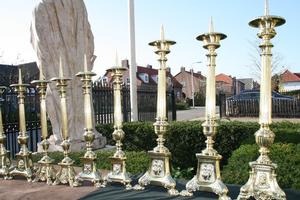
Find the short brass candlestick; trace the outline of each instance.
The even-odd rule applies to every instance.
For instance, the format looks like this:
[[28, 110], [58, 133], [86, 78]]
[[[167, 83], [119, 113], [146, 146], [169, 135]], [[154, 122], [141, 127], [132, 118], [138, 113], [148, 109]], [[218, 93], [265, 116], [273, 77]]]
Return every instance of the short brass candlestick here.
[[10, 178], [9, 173], [12, 170], [11, 165], [11, 161], [9, 157], [9, 151], [7, 151], [5, 147], [6, 141], [6, 137], [3, 126], [2, 115], [2, 103], [4, 100], [3, 98], [2, 100], [2, 95], [6, 89], [6, 87], [2, 86], [0, 86], [0, 176], [3, 176], [5, 180]]
[[238, 197], [239, 200], [245, 200], [251, 197], [258, 199], [270, 199], [283, 200], [287, 198], [284, 192], [277, 183], [276, 172], [277, 165], [272, 162], [268, 155], [270, 146], [273, 144], [275, 134], [271, 131], [269, 126], [272, 121], [271, 117], [272, 109], [271, 105], [272, 101], [271, 90], [271, 65], [272, 56], [271, 49], [273, 45], [270, 40], [276, 35], [275, 27], [284, 24], [285, 20], [281, 17], [269, 15], [268, 2], [266, 0], [265, 15], [252, 20], [249, 25], [253, 27], [259, 28], [258, 37], [262, 39], [260, 46], [261, 50], [261, 64], [262, 68], [260, 94], [260, 113], [259, 117], [260, 129], [255, 134], [256, 142], [260, 148], [260, 157], [255, 161], [249, 163], [251, 169], [249, 178], [247, 183], [240, 189], [240, 193]]
[[116, 62], [116, 66], [109, 69], [107, 70], [112, 72], [113, 83], [114, 93], [114, 132], [112, 133], [113, 137], [113, 138], [116, 142], [116, 151], [112, 157], [110, 157], [110, 158], [112, 165], [112, 171], [108, 173], [105, 182], [118, 182], [123, 184], [126, 185], [126, 189], [131, 189], [131, 179], [126, 171], [126, 156], [123, 150], [122, 149], [122, 138], [123, 140], [125, 134], [123, 130], [122, 129], [122, 122], [123, 120], [121, 104], [121, 89], [123, 72], [127, 69], [126, 68], [117, 66], [119, 65]]
[[61, 128], [62, 136], [63, 140], [61, 144], [62, 147], [64, 152], [64, 156], [63, 160], [59, 163], [58, 164], [60, 167], [53, 185], [56, 185], [60, 183], [67, 184], [69, 184], [72, 188], [75, 178], [75, 171], [72, 165], [73, 165], [74, 161], [69, 157], [69, 153], [70, 145], [68, 130], [67, 115], [66, 94], [67, 85], [67, 81], [72, 80], [69, 78], [64, 78], [61, 74], [60, 77], [56, 77], [51, 79], [51, 81], [55, 81], [58, 83], [56, 84], [60, 97], [61, 101], [60, 104], [62, 121], [61, 122]]
[[84, 138], [86, 142], [86, 151], [84, 155], [81, 159], [83, 163], [83, 167], [81, 172], [76, 176], [76, 180], [74, 184], [74, 186], [78, 186], [81, 182], [85, 181], [89, 181], [93, 183], [96, 187], [100, 187], [101, 175], [99, 171], [97, 170], [96, 165], [97, 156], [92, 150], [92, 145], [95, 138], [95, 135], [93, 129], [93, 123], [92, 116], [93, 118], [92, 110], [91, 91], [92, 77], [96, 75], [95, 73], [88, 71], [84, 71], [86, 72], [80, 72], [76, 74], [76, 76], [81, 77], [84, 99], [84, 107], [85, 121]]
[[43, 80], [35, 80], [30, 83], [35, 84], [38, 90], [40, 99], [40, 113], [41, 129], [42, 139], [41, 144], [43, 148], [43, 156], [38, 162], [38, 166], [34, 181], [36, 182], [40, 180], [41, 181], [45, 181], [48, 185], [52, 184], [52, 180], [56, 178], [55, 177], [56, 172], [53, 166], [54, 159], [50, 158], [48, 154], [49, 142], [47, 139], [48, 135], [47, 124], [46, 103], [46, 94], [47, 84], [50, 82], [46, 80], [41, 79]]
[[175, 189], [176, 185], [175, 181], [172, 177], [170, 171], [170, 160], [171, 154], [167, 147], [164, 146], [164, 136], [166, 132], [169, 125], [167, 121], [166, 104], [166, 62], [167, 60], [166, 55], [170, 52], [169, 47], [177, 42], [165, 40], [163, 27], [161, 27], [161, 39], [148, 44], [157, 48], [158, 49], [154, 52], [159, 55], [159, 59], [160, 67], [158, 71], [158, 79], [157, 102], [157, 116], [156, 121], [154, 124], [155, 133], [157, 134], [157, 145], [152, 151], [148, 151], [150, 158], [150, 165], [148, 170], [138, 181], [139, 185], [135, 185], [134, 189], [138, 190], [142, 190], [149, 184], [161, 186], [165, 187], [170, 195], [179, 195], [178, 191]]
[[22, 81], [22, 77], [21, 70], [19, 67], [19, 80], [18, 84], [12, 84], [11, 87], [14, 87], [18, 94], [19, 114], [19, 129], [18, 142], [20, 146], [20, 151], [16, 154], [17, 160], [17, 166], [10, 173], [11, 176], [22, 176], [26, 177], [28, 182], [32, 182], [33, 161], [32, 163], [31, 153], [28, 149], [27, 145], [28, 137], [26, 129], [25, 108], [24, 104], [26, 89], [29, 85], [30, 84], [23, 84]]
[[222, 182], [220, 172], [220, 161], [222, 157], [213, 147], [214, 142], [214, 138], [216, 134], [218, 124], [217, 124], [215, 115], [216, 113], [215, 105], [216, 101], [215, 76], [215, 69], [216, 65], [215, 61], [217, 54], [215, 50], [220, 47], [220, 40], [225, 39], [227, 36], [221, 33], [215, 32], [214, 33], [212, 20], [211, 20], [209, 32], [198, 36], [196, 39], [204, 42], [203, 47], [208, 50], [207, 58], [208, 62], [208, 73], [206, 87], [206, 120], [202, 125], [204, 134], [207, 138], [206, 143], [206, 148], [200, 153], [196, 154], [198, 161], [197, 173], [192, 180], [189, 181], [186, 185], [186, 190], [181, 192], [182, 195], [187, 196], [191, 196], [193, 192], [198, 190], [212, 192], [218, 194], [220, 200], [227, 200], [231, 198], [227, 196], [228, 190], [226, 185]]

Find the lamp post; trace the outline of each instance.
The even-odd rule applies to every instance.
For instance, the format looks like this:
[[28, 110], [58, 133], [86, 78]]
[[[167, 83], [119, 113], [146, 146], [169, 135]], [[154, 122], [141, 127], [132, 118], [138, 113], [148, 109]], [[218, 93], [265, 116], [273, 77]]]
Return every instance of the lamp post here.
[[251, 169], [248, 181], [245, 185], [241, 187], [239, 197], [238, 195], [238, 200], [245, 200], [251, 197], [258, 199], [268, 199], [285, 200], [286, 196], [284, 192], [277, 183], [276, 172], [277, 165], [272, 162], [268, 155], [270, 150], [269, 149], [274, 141], [275, 134], [271, 131], [269, 126], [272, 122], [272, 116], [271, 118], [272, 111], [271, 80], [272, 54], [271, 50], [273, 46], [271, 39], [275, 37], [276, 34], [275, 27], [285, 24], [285, 19], [278, 16], [269, 15], [269, 9], [268, 0], [265, 0], [265, 15], [257, 18], [249, 22], [249, 25], [256, 28], [259, 28], [259, 33], [256, 35], [262, 40], [260, 45], [261, 51], [261, 64], [262, 68], [261, 75], [260, 100], [260, 108], [259, 119], [260, 129], [255, 134], [256, 143], [260, 147], [259, 151], [260, 155], [256, 161], [249, 163]]

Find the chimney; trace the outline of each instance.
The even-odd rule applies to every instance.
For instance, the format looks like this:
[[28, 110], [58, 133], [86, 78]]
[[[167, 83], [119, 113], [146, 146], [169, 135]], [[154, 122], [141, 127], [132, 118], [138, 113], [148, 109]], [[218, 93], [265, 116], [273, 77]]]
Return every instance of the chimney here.
[[202, 75], [201, 72], [202, 71], [197, 71], [198, 74]]
[[152, 69], [152, 65], [148, 64], [147, 65], [146, 67], [150, 69]]
[[181, 72], [185, 72], [185, 67], [181, 67], [180, 73]]
[[129, 70], [129, 63], [128, 59], [124, 59], [123, 61], [122, 59], [122, 67], [128, 68]]
[[171, 74], [171, 69], [172, 68], [168, 67], [166, 68], [166, 72]]

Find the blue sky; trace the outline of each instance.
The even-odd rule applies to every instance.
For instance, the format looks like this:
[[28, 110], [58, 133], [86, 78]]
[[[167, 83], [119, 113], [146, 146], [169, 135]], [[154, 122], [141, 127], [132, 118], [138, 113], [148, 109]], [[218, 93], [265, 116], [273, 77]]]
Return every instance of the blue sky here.
[[[248, 22], [258, 16], [264, 15], [264, 0], [258, 0], [147, 0], [135, 0], [136, 46], [137, 64], [143, 66], [150, 64], [157, 68], [157, 57], [148, 43], [160, 38], [160, 25], [164, 25], [166, 38], [174, 40], [178, 43], [171, 47], [171, 52], [168, 56], [168, 63], [174, 75], [184, 66], [189, 70], [192, 66], [195, 71], [206, 73], [206, 52], [202, 47], [202, 43], [194, 39], [200, 34], [207, 32], [210, 16], [214, 19], [215, 31], [227, 34], [227, 39], [221, 41], [221, 46], [217, 51], [217, 73], [226, 73], [240, 78], [252, 76], [253, 68], [249, 67], [251, 60], [249, 54], [253, 53], [253, 48], [250, 43], [256, 40], [257, 29], [248, 26]], [[129, 58], [128, 10], [128, 0], [85, 0], [90, 22], [95, 40], [95, 54], [97, 58], [94, 68], [95, 73], [102, 75], [108, 67], [114, 65], [116, 48], [121, 59]], [[8, 0], [1, 2], [0, 13], [0, 56], [2, 53], [1, 63], [12, 64], [35, 60], [35, 53], [31, 48], [29, 28], [32, 16], [32, 11], [39, 0]], [[296, 0], [279, 1], [270, 0], [270, 14], [281, 16], [286, 19], [286, 24], [277, 28], [277, 35], [272, 41], [275, 46], [273, 51], [283, 57], [281, 64], [292, 71], [300, 72], [299, 54], [300, 40], [300, 30], [299, 26], [300, 12], [300, 1]], [[191, 64], [199, 61], [203, 62], [199, 64]], [[20, 59], [16, 60], [18, 52]]]

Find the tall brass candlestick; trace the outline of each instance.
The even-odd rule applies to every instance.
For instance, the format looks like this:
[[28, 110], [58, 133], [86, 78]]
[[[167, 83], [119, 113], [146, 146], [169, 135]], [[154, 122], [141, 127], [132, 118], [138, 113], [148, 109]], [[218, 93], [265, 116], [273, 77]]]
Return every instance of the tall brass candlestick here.
[[22, 176], [26, 177], [28, 182], [32, 181], [32, 170], [33, 165], [31, 157], [31, 152], [28, 150], [27, 145], [28, 137], [26, 129], [25, 108], [24, 103], [26, 88], [30, 85], [26, 84], [23, 84], [22, 79], [22, 75], [20, 67], [19, 69], [19, 80], [18, 84], [12, 84], [11, 87], [14, 87], [18, 94], [19, 114], [19, 129], [18, 142], [20, 146], [20, 152], [16, 154], [17, 158], [17, 164], [16, 168], [11, 171], [10, 174], [12, 176]]
[[[40, 114], [41, 128], [42, 140], [41, 144], [43, 148], [43, 156], [38, 162], [38, 166], [34, 181], [36, 182], [40, 180], [42, 181], [46, 181], [48, 185], [52, 184], [52, 179], [56, 178], [55, 177], [56, 172], [53, 166], [54, 159], [50, 158], [48, 154], [49, 142], [47, 139], [48, 135], [47, 124], [46, 101], [46, 92], [48, 81], [44, 79], [42, 74], [41, 72], [40, 79], [41, 80], [35, 80], [30, 83], [35, 84], [38, 90], [40, 99]], [[41, 66], [40, 69], [41, 71]]]
[[268, 155], [269, 151], [269, 148], [273, 143], [275, 135], [270, 129], [272, 108], [271, 105], [272, 100], [271, 93], [271, 64], [272, 56], [271, 49], [273, 45], [270, 40], [276, 35], [275, 27], [279, 26], [285, 23], [285, 19], [281, 17], [269, 15], [268, 1], [266, 0], [265, 3], [265, 15], [257, 18], [249, 22], [249, 25], [253, 27], [259, 28], [258, 37], [262, 39], [260, 46], [261, 50], [261, 66], [262, 70], [261, 72], [260, 107], [260, 113], [259, 117], [260, 129], [255, 134], [256, 143], [260, 148], [260, 157], [255, 161], [249, 163], [251, 169], [249, 178], [247, 183], [240, 189], [240, 193], [238, 197], [239, 200], [245, 200], [253, 196], [256, 199], [270, 199], [283, 200], [287, 198], [284, 192], [277, 183], [276, 172], [277, 165], [272, 162]]
[[6, 137], [3, 126], [2, 115], [2, 103], [4, 100], [3, 98], [2, 100], [2, 95], [6, 89], [6, 87], [2, 86], [0, 86], [0, 176], [3, 176], [5, 180], [10, 178], [9, 173], [12, 170], [11, 165], [11, 161], [9, 157], [9, 151], [7, 151], [5, 147], [6, 143]]
[[105, 181], [109, 183], [112, 182], [118, 182], [123, 184], [126, 185], [126, 189], [131, 189], [131, 179], [126, 171], [126, 156], [123, 150], [122, 149], [122, 142], [121, 142], [124, 137], [125, 133], [122, 129], [122, 122], [123, 120], [121, 102], [121, 96], [122, 80], [123, 72], [127, 69], [119, 66], [117, 62], [115, 67], [108, 69], [108, 71], [112, 72], [113, 83], [114, 93], [114, 127], [113, 138], [116, 142], [116, 151], [112, 157], [110, 157], [110, 158], [112, 165], [112, 171], [108, 173], [108, 174]]
[[97, 170], [96, 165], [97, 156], [92, 150], [92, 145], [95, 138], [95, 135], [93, 129], [93, 121], [92, 106], [91, 93], [92, 77], [96, 75], [96, 74], [87, 70], [87, 65], [86, 56], [85, 54], [84, 71], [85, 72], [80, 72], [76, 74], [76, 76], [81, 77], [84, 99], [84, 107], [85, 121], [84, 138], [86, 142], [86, 151], [84, 155], [85, 156], [80, 159], [83, 161], [83, 167], [81, 172], [76, 176], [76, 180], [74, 184], [74, 186], [78, 186], [81, 182], [85, 181], [89, 181], [93, 183], [96, 187], [100, 187], [101, 175], [99, 171]]
[[176, 185], [175, 181], [172, 177], [170, 171], [170, 161], [171, 154], [168, 149], [168, 148], [164, 146], [164, 136], [167, 130], [168, 126], [166, 108], [166, 62], [167, 60], [166, 55], [170, 52], [169, 47], [177, 42], [166, 40], [165, 41], [163, 25], [161, 28], [161, 40], [157, 40], [148, 44], [157, 48], [158, 49], [154, 52], [159, 55], [159, 59], [160, 67], [158, 71], [158, 79], [157, 102], [157, 116], [156, 121], [154, 124], [155, 133], [158, 135], [157, 141], [157, 145], [152, 151], [148, 151], [150, 158], [151, 162], [148, 171], [138, 180], [139, 184], [134, 187], [134, 189], [139, 190], [144, 190], [145, 186], [151, 184], [165, 187], [170, 195], [179, 195], [178, 191], [175, 189]]
[[226, 35], [214, 31], [212, 19], [211, 20], [209, 28], [209, 32], [198, 36], [196, 39], [204, 42], [203, 47], [208, 50], [207, 59], [208, 65], [208, 71], [206, 87], [206, 120], [202, 125], [204, 134], [207, 138], [206, 143], [206, 148], [200, 153], [196, 154], [198, 161], [197, 173], [192, 180], [189, 181], [186, 185], [186, 189], [180, 193], [184, 196], [192, 196], [192, 192], [194, 192], [198, 190], [212, 192], [218, 194], [220, 200], [227, 200], [231, 198], [227, 196], [228, 190], [224, 183], [222, 182], [220, 172], [220, 168], [219, 163], [222, 157], [213, 147], [214, 142], [213, 138], [214, 138], [217, 131], [217, 125], [215, 114], [216, 110], [215, 107], [216, 99], [215, 76], [215, 71], [216, 63], [215, 61], [217, 54], [215, 50], [220, 47], [220, 40], [225, 39]]
[[64, 156], [63, 160], [59, 163], [58, 164], [60, 167], [59, 171], [56, 176], [56, 178], [53, 184], [54, 185], [56, 185], [60, 183], [67, 184], [67, 183], [72, 187], [75, 180], [75, 171], [73, 167], [74, 162], [69, 156], [70, 143], [69, 138], [68, 130], [67, 111], [66, 96], [67, 82], [71, 80], [72, 79], [63, 77], [63, 71], [61, 59], [60, 58], [59, 77], [52, 78], [51, 81], [56, 81], [57, 83], [56, 85], [59, 93], [61, 102], [60, 103], [61, 115], [62, 119], [61, 124], [61, 129], [63, 141], [61, 144], [62, 147], [64, 152]]

